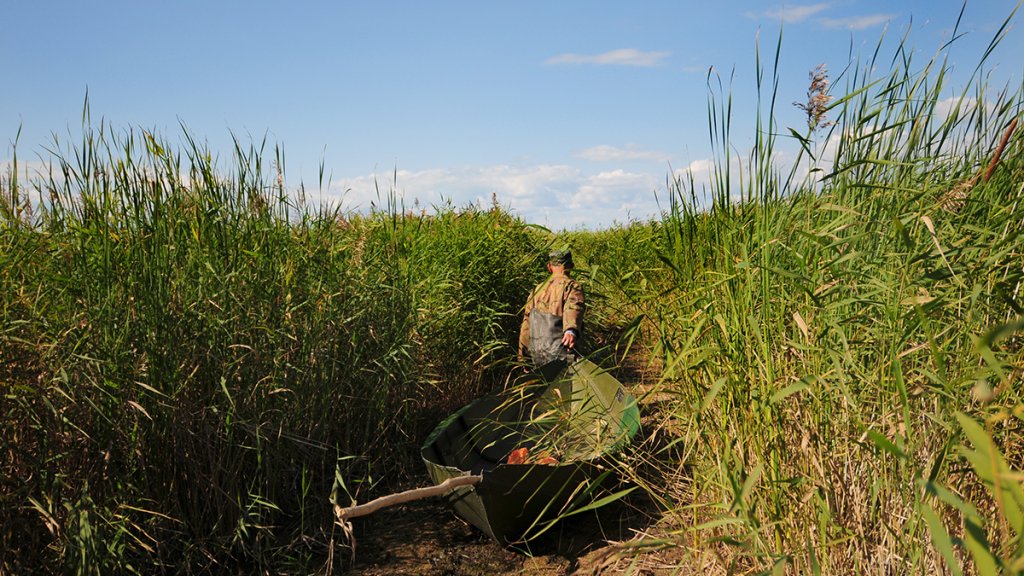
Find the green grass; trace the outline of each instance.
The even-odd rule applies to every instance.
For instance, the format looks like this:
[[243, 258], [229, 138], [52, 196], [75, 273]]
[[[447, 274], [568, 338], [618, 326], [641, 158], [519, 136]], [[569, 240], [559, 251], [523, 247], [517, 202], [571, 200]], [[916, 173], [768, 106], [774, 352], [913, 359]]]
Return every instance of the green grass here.
[[[1015, 573], [1024, 569], [1019, 493], [1024, 454], [1020, 376], [1024, 361], [1020, 336], [1024, 217], [1020, 131], [1013, 131], [997, 165], [993, 163], [999, 143], [1023, 110], [1021, 88], [989, 92], [981, 70], [948, 117], [938, 113], [947, 71], [938, 59], [919, 67], [901, 44], [889, 72], [876, 76], [878, 57], [847, 69], [845, 92], [827, 111], [837, 123], [826, 130], [789, 131], [812, 170], [782, 172], [775, 161], [780, 133], [773, 108], [778, 86], [765, 87], [753, 151], [736, 163], [729, 96], [709, 99], [710, 133], [719, 154], [709, 190], [695, 190], [692, 179], [677, 180], [672, 203], [648, 249], [665, 265], [653, 276], [632, 271], [619, 276], [620, 292], [633, 302], [655, 342], [663, 379], [649, 397], [663, 397], [659, 427], [675, 432], [685, 449], [684, 479], [665, 497], [664, 478], [673, 468], [638, 476], [676, 517], [663, 536], [642, 545], [673, 547], [687, 569], [709, 565], [724, 573], [933, 573], [940, 572]], [[822, 146], [830, 138], [835, 157], [823, 162]], [[590, 252], [601, 253], [608, 240], [600, 238]], [[992, 179], [980, 178], [993, 165]]]
[[[952, 93], [943, 54], [922, 64], [901, 44], [889, 58], [882, 50], [840, 72], [807, 129], [778, 126], [778, 60], [757, 63], [759, 104], [751, 151], [738, 152], [730, 94], [710, 93], [708, 134], [717, 158], [710, 185], [700, 188], [693, 176], [671, 181], [667, 209], [661, 220], [557, 235], [572, 245], [589, 302], [587, 352], [624, 378], [655, 375], [643, 393], [645, 440], [621, 464], [622, 471], [661, 505], [661, 522], [624, 547], [624, 552], [657, 549], [686, 573], [698, 566], [719, 573], [1012, 573], [1024, 570], [1022, 332], [1024, 129], [1011, 129], [1024, 104], [1020, 87], [992, 90], [982, 61], [968, 86]], [[465, 402], [506, 382], [523, 299], [543, 274], [543, 258], [555, 235], [524, 223], [501, 209], [439, 207], [428, 213], [409, 212], [388, 192], [373, 214], [345, 213], [282, 190], [283, 152], [238, 142], [224, 164], [184, 131], [178, 144], [150, 132], [94, 126], [85, 114], [82, 138], [72, 145], [54, 141], [50, 173], [37, 178], [14, 169], [0, 176], [0, 454], [0, 571], [89, 573], [255, 571], [305, 573], [343, 568], [336, 549], [349, 545], [332, 520], [330, 499], [366, 501], [396, 483], [424, 478], [417, 449], [432, 426]], [[779, 160], [789, 148], [802, 151], [790, 170]], [[961, 105], [941, 112], [951, 93]]]
[[49, 179], [33, 183], [46, 201], [28, 213], [16, 170], [5, 179], [0, 264], [3, 300], [4, 414], [3, 566], [44, 566], [54, 570], [127, 571], [155, 564], [188, 572], [217, 567], [295, 565], [297, 571], [324, 551], [303, 545], [305, 535], [324, 546], [334, 530], [328, 500], [337, 478], [352, 495], [364, 500], [381, 479], [418, 475], [418, 440], [440, 417], [503, 380], [500, 364], [512, 353], [520, 301], [541, 270], [542, 239], [502, 211], [442, 207], [432, 216], [403, 213], [397, 206], [371, 215], [347, 214], [290, 200], [264, 165], [265, 149], [237, 147], [229, 177], [186, 134], [179, 150], [149, 133], [123, 133], [87, 126], [81, 143], [58, 154]]

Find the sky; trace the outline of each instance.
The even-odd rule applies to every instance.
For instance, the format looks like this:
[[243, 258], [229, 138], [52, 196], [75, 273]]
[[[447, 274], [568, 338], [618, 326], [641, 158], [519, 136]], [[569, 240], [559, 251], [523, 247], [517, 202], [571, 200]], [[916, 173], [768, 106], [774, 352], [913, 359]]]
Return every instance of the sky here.
[[[834, 78], [856, 58], [868, 59], [881, 41], [886, 63], [903, 37], [921, 67], [950, 40], [961, 9], [960, 36], [950, 47], [950, 98], [962, 88], [1017, 1], [849, 0], [798, 2], [640, 0], [615, 2], [595, 0], [288, 2], [214, 0], [48, 1], [0, 0], [5, 25], [0, 40], [0, 166], [9, 168], [16, 147], [21, 170], [39, 170], [53, 147], [80, 138], [86, 94], [93, 125], [102, 121], [120, 131], [145, 129], [181, 145], [184, 131], [209, 147], [224, 167], [230, 166], [233, 139], [282, 147], [285, 154], [285, 182], [289, 188], [305, 187], [308, 198], [360, 212], [387, 202], [379, 196], [392, 191], [409, 208], [500, 204], [528, 222], [554, 229], [602, 228], [657, 217], [667, 204], [672, 175], [691, 170], [698, 182], [707, 176], [713, 153], [708, 131], [708, 95], [720, 85], [732, 96], [737, 149], [750, 145], [756, 128], [756, 64], [770, 65], [780, 45], [777, 122], [782, 133], [806, 130], [804, 113], [790, 103], [806, 100], [809, 72], [822, 63]], [[1017, 13], [985, 68], [996, 83], [1018, 87], [1024, 79], [1024, 38]]]

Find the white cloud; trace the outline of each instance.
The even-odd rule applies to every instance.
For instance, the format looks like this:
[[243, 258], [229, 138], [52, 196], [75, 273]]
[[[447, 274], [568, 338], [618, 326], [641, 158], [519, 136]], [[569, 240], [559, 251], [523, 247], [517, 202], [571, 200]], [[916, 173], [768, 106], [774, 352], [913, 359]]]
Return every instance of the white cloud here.
[[608, 172], [601, 172], [586, 179], [571, 196], [567, 207], [574, 209], [602, 207], [616, 209], [622, 206], [623, 197], [630, 197], [640, 188], [653, 189], [650, 175], [626, 172], [620, 169]]
[[766, 11], [763, 16], [775, 20], [780, 20], [786, 23], [794, 23], [804, 21], [812, 16], [829, 8], [829, 3], [819, 3], [810, 5], [787, 5]]
[[[943, 120], [947, 118], [956, 111], [959, 116], [964, 116], [978, 107], [978, 100], [974, 97], [964, 97], [956, 96], [937, 101], [935, 108], [935, 114], [938, 118]], [[990, 110], [995, 107], [986, 104], [985, 108]]]
[[647, 161], [662, 162], [668, 162], [670, 155], [661, 152], [642, 150], [632, 144], [622, 148], [606, 145], [601, 145], [583, 150], [575, 154], [576, 158], [597, 162]]
[[684, 173], [688, 172], [697, 175], [708, 175], [714, 167], [714, 161], [709, 158], [707, 159], [701, 159], [693, 161], [689, 164], [687, 168], [683, 170]]
[[[797, 23], [806, 21], [821, 14], [833, 6], [829, 3], [817, 3], [808, 5], [785, 5], [759, 13], [747, 13], [747, 17], [754, 19], [765, 18], [773, 20], [779, 20], [785, 23]], [[821, 16], [813, 19], [814, 22], [826, 28], [833, 29], [843, 29], [855, 31], [876, 27], [887, 23], [894, 19], [896, 15], [883, 13], [838, 18]]]
[[618, 169], [598, 173], [585, 178], [567, 200], [562, 215], [566, 228], [609, 226], [615, 223], [626, 223], [632, 220], [645, 220], [657, 216], [659, 212], [655, 195], [659, 185], [664, 179], [663, 175], [629, 172]]
[[[51, 163], [40, 160], [27, 160], [19, 158], [17, 165], [18, 171], [18, 177], [27, 179], [38, 178], [42, 178], [50, 174], [52, 166]], [[14, 163], [13, 158], [0, 159], [0, 174], [7, 175], [11, 173], [14, 168]]]
[[[728, 181], [728, 197], [733, 201], [739, 201], [746, 195], [750, 195], [751, 173], [751, 150], [743, 154], [730, 154], [728, 166], [720, 159], [709, 157], [692, 161], [687, 167], [674, 170], [672, 176], [675, 180], [675, 186], [681, 187], [680, 191], [687, 202], [695, 201], [699, 208], [709, 208], [715, 198], [719, 197], [722, 191], [721, 187]], [[772, 172], [780, 178], [785, 178], [791, 169], [796, 156], [781, 146], [774, 148], [770, 161]], [[806, 170], [797, 175], [801, 178]]]
[[[695, 191], [708, 191], [711, 187], [711, 181], [718, 168], [717, 161], [713, 158], [704, 158], [696, 160], [690, 162], [686, 167], [675, 169], [671, 176], [678, 184], [685, 186], [688, 190], [691, 186]], [[734, 156], [732, 160], [732, 170], [737, 171], [741, 169], [741, 163], [738, 158]]]
[[339, 205], [346, 211], [367, 211], [371, 205], [386, 209], [389, 194], [393, 191], [400, 208], [409, 209], [416, 207], [429, 210], [449, 202], [458, 207], [469, 205], [488, 207], [494, 195], [499, 203], [527, 221], [556, 229], [568, 229], [581, 227], [598, 228], [633, 219], [649, 219], [658, 214], [655, 192], [659, 185], [664, 188], [665, 173], [628, 172], [620, 169], [590, 174], [568, 165], [536, 165], [523, 167], [497, 165], [481, 167], [472, 166], [414, 171], [402, 171], [337, 180], [321, 195], [321, 201]]
[[[826, 141], [818, 145], [816, 155], [817, 161], [813, 166], [826, 172], [830, 171], [834, 166], [838, 157], [839, 150], [841, 142], [845, 137], [848, 141], [852, 141], [858, 134], [855, 132], [848, 130], [845, 135], [837, 131], [832, 132]], [[859, 132], [863, 133], [864, 129]]]
[[579, 176], [575, 168], [562, 165], [541, 165], [524, 168], [500, 165], [487, 167], [464, 167], [410, 171], [400, 170], [396, 172], [343, 179], [332, 183], [329, 195], [338, 201], [344, 201], [343, 206], [355, 210], [364, 210], [373, 205], [380, 206], [386, 204], [389, 193], [393, 191], [397, 199], [406, 203], [407, 207], [416, 202], [425, 207], [450, 201], [456, 205], [475, 204], [477, 199], [496, 193], [500, 199], [511, 199], [516, 202], [542, 205], [549, 202], [549, 195], [544, 191], [562, 187], [577, 180]]
[[584, 55], [571, 53], [555, 56], [546, 60], [545, 65], [577, 64], [618, 65], [623, 66], [649, 67], [661, 66], [671, 53], [667, 51], [643, 51], [631, 48], [614, 50], [596, 55]]
[[875, 27], [886, 24], [895, 18], [895, 15], [889, 14], [873, 14], [875, 15], [858, 16], [842, 18], [822, 18], [818, 21], [827, 28], [852, 30], [857, 31]]

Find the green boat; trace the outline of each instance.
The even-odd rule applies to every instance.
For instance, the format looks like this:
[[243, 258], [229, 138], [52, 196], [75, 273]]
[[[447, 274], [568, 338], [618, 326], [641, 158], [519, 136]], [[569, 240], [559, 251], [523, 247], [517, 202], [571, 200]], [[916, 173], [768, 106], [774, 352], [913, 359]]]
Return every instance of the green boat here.
[[585, 358], [557, 360], [541, 368], [527, 384], [515, 386], [501, 393], [480, 398], [445, 419], [431, 433], [422, 448], [422, 456], [434, 484], [465, 476], [480, 476], [477, 484], [455, 488], [445, 494], [458, 514], [503, 545], [526, 542], [542, 533], [561, 517], [584, 506], [595, 506], [611, 472], [605, 459], [624, 448], [639, 430], [639, 413], [635, 399], [613, 376]]

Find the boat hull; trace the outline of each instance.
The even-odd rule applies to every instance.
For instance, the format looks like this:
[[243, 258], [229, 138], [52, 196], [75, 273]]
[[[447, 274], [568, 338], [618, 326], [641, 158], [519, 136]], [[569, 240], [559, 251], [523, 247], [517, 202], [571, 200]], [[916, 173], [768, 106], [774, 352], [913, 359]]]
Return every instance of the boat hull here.
[[[504, 545], [530, 540], [542, 533], [562, 516], [581, 505], [591, 502], [611, 476], [605, 458], [622, 449], [639, 429], [639, 417], [635, 400], [616, 379], [586, 359], [579, 359], [572, 363], [546, 366], [539, 374], [544, 375], [532, 386], [518, 387], [502, 393], [481, 398], [448, 417], [437, 426], [423, 446], [422, 455], [430, 477], [435, 484], [458, 476], [479, 475], [483, 478], [477, 485], [454, 488], [447, 495], [457, 514]], [[539, 450], [545, 445], [543, 437], [538, 440], [538, 429], [550, 430], [537, 423], [553, 414], [567, 414], [574, 425], [568, 437], [559, 437], [555, 444], [564, 448], [557, 464], [507, 463], [512, 450]]]

